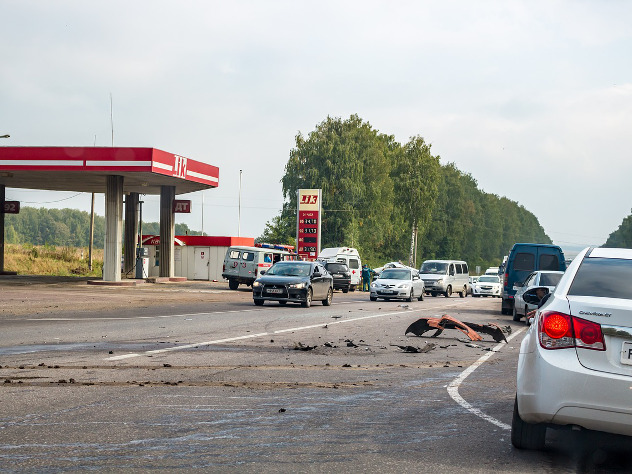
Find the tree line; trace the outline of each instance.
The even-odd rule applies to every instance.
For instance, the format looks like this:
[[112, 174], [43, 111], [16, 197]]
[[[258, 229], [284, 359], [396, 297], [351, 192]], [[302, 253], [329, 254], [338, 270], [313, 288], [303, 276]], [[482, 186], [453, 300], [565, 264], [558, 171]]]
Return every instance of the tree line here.
[[322, 189], [323, 200], [322, 237], [321, 247], [353, 246], [358, 249], [364, 261], [376, 266], [392, 260], [407, 261], [416, 255], [416, 267], [425, 259], [463, 259], [472, 267], [498, 265], [515, 242], [552, 243], [535, 216], [516, 202], [480, 190], [476, 181], [470, 174], [462, 172], [452, 163], [442, 164], [440, 156], [432, 154], [431, 146], [420, 136], [415, 136], [403, 145], [395, 141], [394, 137], [380, 132], [354, 114], [347, 119], [327, 117], [306, 137], [299, 133], [295, 138], [295, 146], [291, 151], [281, 180], [284, 200], [281, 212], [267, 223], [263, 233], [257, 240], [295, 243], [297, 196], [297, 189]]
[[632, 214], [624, 218], [618, 229], [610, 234], [606, 242], [603, 246], [611, 248], [632, 248]]
[[[5, 242], [11, 244], [19, 244], [44, 245], [68, 247], [89, 247], [90, 212], [73, 209], [53, 209], [26, 207], [21, 207], [19, 214], [5, 214]], [[97, 248], [103, 248], [105, 236], [105, 217], [95, 215], [93, 244]], [[142, 232], [146, 235], [158, 235], [160, 226], [158, 222], [142, 222]], [[186, 224], [175, 223], [175, 235], [199, 235], [200, 232], [191, 231]]]

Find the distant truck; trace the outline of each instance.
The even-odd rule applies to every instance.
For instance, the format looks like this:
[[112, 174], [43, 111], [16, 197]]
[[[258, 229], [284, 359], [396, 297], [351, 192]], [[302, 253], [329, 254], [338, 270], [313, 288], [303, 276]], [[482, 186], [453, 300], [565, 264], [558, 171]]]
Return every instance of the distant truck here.
[[357, 249], [348, 247], [323, 248], [317, 258], [317, 260], [324, 262], [338, 262], [345, 263], [349, 268], [351, 272], [351, 281], [350, 290], [353, 291], [361, 285], [361, 260]]

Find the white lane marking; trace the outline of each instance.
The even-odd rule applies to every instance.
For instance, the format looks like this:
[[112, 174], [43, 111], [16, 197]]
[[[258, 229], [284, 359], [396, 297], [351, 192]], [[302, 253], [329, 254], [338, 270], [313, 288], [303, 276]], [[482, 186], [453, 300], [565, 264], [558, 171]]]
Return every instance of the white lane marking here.
[[[506, 343], [500, 343], [488, 353], [479, 358], [479, 359], [466, 369], [456, 378], [449, 384], [447, 390], [452, 399], [456, 401], [461, 406], [473, 414], [505, 430], [510, 430], [511, 426], [496, 419], [484, 413], [479, 409], [474, 407], [462, 397], [459, 394], [458, 389], [462, 382], [479, 367], [503, 347], [507, 345]], [[521, 333], [527, 328], [522, 328], [507, 337], [507, 343]]]
[[[250, 339], [288, 332], [293, 332], [321, 327], [325, 324], [329, 326], [331, 325], [348, 323], [362, 320], [402, 314], [411, 312], [409, 309], [404, 311], [392, 312], [341, 320], [330, 322], [329, 321], [307, 326], [296, 327], [255, 334], [252, 334], [196, 343], [149, 351], [141, 353], [132, 353], [106, 358], [105, 361], [115, 361], [138, 357], [145, 355], [150, 355], [187, 349], [205, 345], [211, 345], [229, 342], [233, 342], [239, 340]], [[443, 308], [460, 305], [456, 303], [446, 306], [439, 306]], [[424, 310], [431, 310], [436, 308], [424, 308]]]

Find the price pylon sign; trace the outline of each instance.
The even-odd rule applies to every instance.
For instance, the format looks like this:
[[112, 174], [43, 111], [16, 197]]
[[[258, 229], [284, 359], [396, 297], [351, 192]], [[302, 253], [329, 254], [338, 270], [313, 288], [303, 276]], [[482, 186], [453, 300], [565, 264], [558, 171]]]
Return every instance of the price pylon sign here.
[[322, 189], [299, 189], [297, 197], [297, 252], [300, 257], [305, 260], [315, 260], [320, 252], [321, 234], [322, 202]]

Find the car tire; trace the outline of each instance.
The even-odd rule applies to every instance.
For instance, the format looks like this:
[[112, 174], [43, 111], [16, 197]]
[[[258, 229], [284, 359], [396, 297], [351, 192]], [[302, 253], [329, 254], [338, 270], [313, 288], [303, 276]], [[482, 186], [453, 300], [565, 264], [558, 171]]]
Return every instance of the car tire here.
[[330, 287], [327, 294], [327, 297], [323, 300], [322, 301], [323, 306], [330, 306], [332, 302], [333, 292], [333, 291]]
[[448, 286], [445, 292], [444, 291], [444, 296], [446, 297], [450, 297], [452, 294], [452, 288], [449, 284]]
[[232, 290], [237, 290], [239, 285], [239, 283], [237, 280], [231, 279], [229, 281], [229, 289]]
[[433, 297], [437, 297], [439, 295], [437, 294], [439, 293], [433, 292], [431, 293]]
[[414, 290], [411, 288], [410, 294], [408, 298], [406, 298], [407, 303], [408, 302], [412, 302], [414, 298]]
[[536, 424], [528, 423], [522, 420], [519, 414], [517, 400], [517, 396], [514, 403], [511, 431], [511, 441], [514, 447], [518, 449], [540, 450], [544, 448], [546, 435], [546, 425], [542, 424]]
[[349, 291], [349, 287], [342, 289], [343, 294], [344, 293], [348, 293]]
[[419, 296], [418, 299], [418, 301], [423, 301], [424, 297], [424, 292], [422, 291]]
[[279, 301], [279, 303], [278, 301], [279, 305], [286, 305], [287, 303], [287, 301]]
[[461, 298], [465, 298], [467, 295], [467, 288], [464, 286], [463, 290], [461, 291], [459, 295]]
[[312, 289], [308, 287], [306, 295], [306, 299], [305, 301], [301, 303], [301, 306], [305, 308], [309, 308], [311, 306], [312, 298]]
[[370, 296], [370, 301], [377, 301], [377, 297]]
[[254, 304], [258, 306], [262, 306], [263, 305], [265, 300], [261, 299], [254, 299]]
[[512, 319], [517, 322], [520, 321], [521, 317], [521, 316], [517, 313], [515, 305], [512, 312], [513, 317]]

